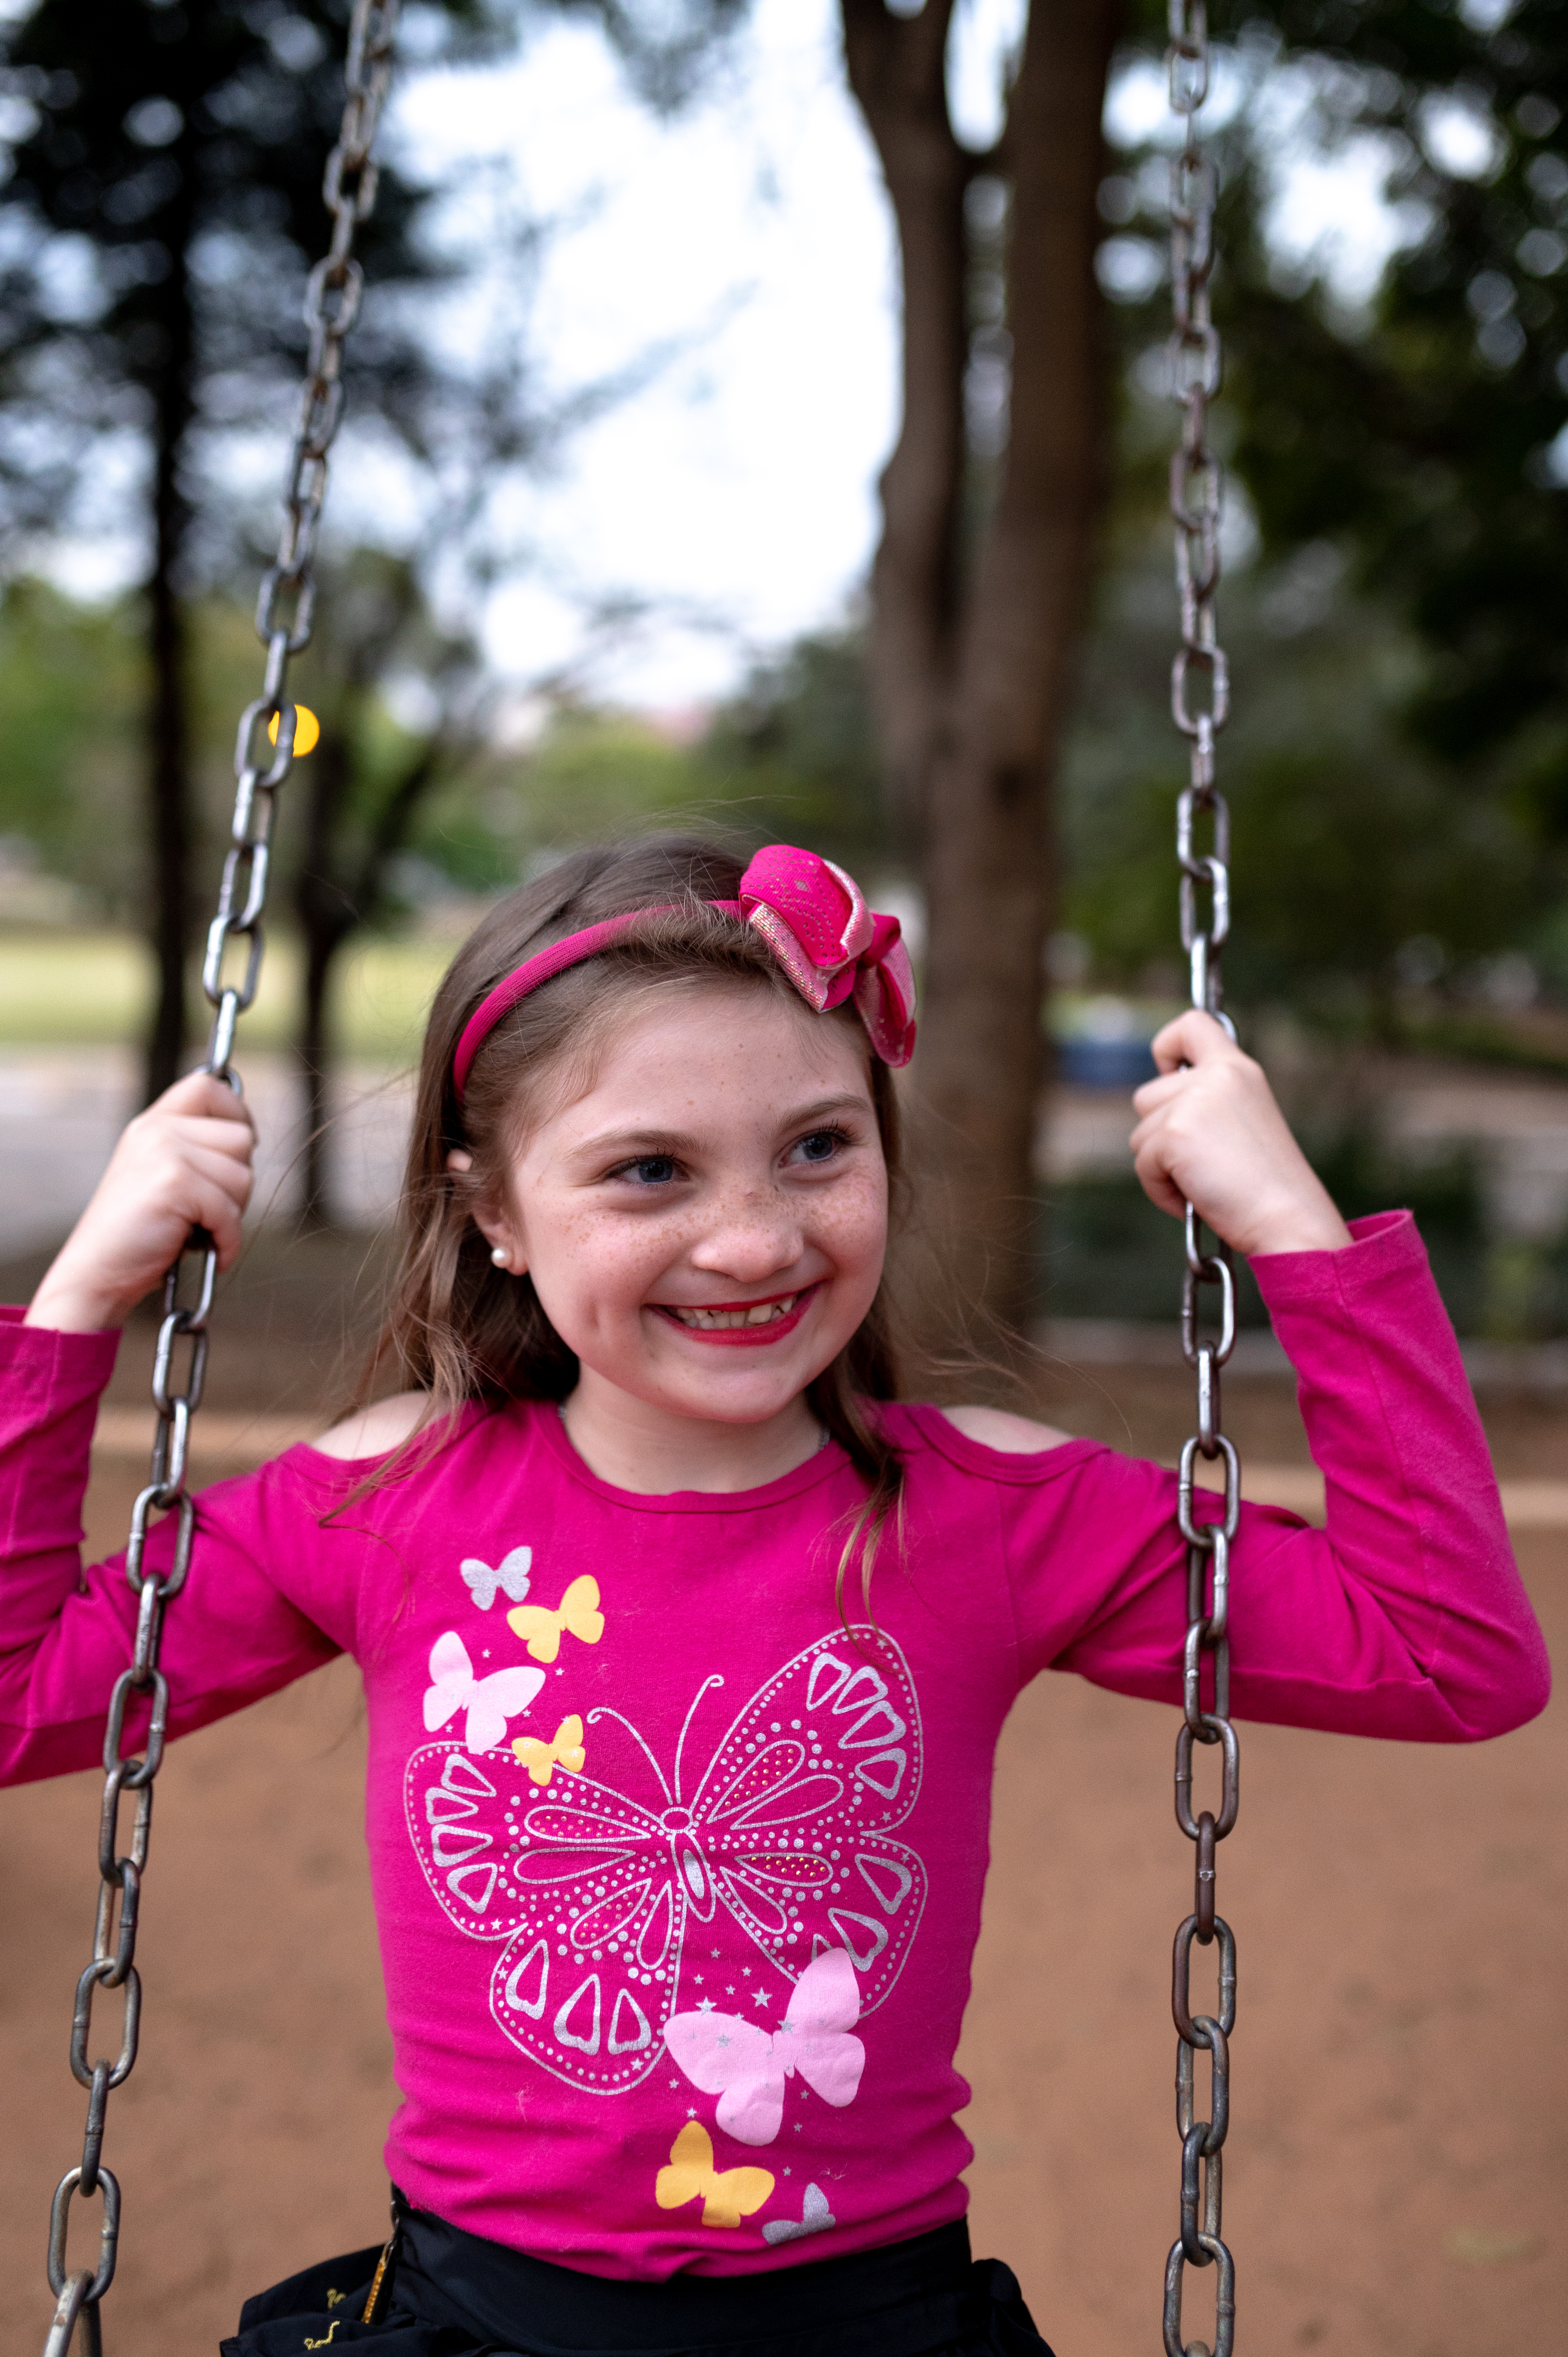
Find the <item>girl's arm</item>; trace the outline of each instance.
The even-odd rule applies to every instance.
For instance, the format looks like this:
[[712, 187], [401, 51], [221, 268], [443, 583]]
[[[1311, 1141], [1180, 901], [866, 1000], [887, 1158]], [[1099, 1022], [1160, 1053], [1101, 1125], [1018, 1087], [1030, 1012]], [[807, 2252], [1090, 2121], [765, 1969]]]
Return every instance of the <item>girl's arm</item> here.
[[[1540, 1712], [1550, 1690], [1545, 1649], [1513, 1560], [1485, 1438], [1454, 1336], [1409, 1213], [1384, 1214], [1348, 1230], [1290, 1135], [1261, 1071], [1210, 1018], [1194, 1013], [1167, 1027], [1154, 1044], [1162, 1076], [1138, 1092], [1133, 1146], [1145, 1191], [1174, 1213], [1190, 1200], [1217, 1234], [1250, 1255], [1279, 1339], [1295, 1367], [1310, 1448], [1326, 1480], [1326, 1528], [1316, 1531], [1281, 1510], [1245, 1506], [1230, 1557], [1232, 1695], [1236, 1715], [1417, 1740], [1467, 1740], [1498, 1734]], [[1133, 1695], [1178, 1700], [1186, 1610], [1185, 1549], [1175, 1529], [1175, 1477], [1102, 1449], [1042, 1458], [1032, 1498], [1017, 1475], [1004, 1493], [1003, 1517], [1026, 1673], [1051, 1663]], [[1208, 1496], [1196, 1511], [1212, 1518], [1219, 1501]]]
[[[1315, 1529], [1282, 1509], [1243, 1505], [1230, 1561], [1231, 1697], [1234, 1716], [1406, 1740], [1467, 1741], [1497, 1736], [1537, 1715], [1551, 1691], [1545, 1648], [1512, 1557], [1486, 1444], [1453, 1334], [1408, 1212], [1359, 1221], [1348, 1249], [1264, 1257], [1253, 1264], [1281, 1340], [1295, 1364], [1311, 1452], [1326, 1476], [1326, 1526]], [[1075, 1671], [1119, 1692], [1179, 1704], [1186, 1613], [1185, 1547], [1175, 1526], [1176, 1477], [1166, 1469], [1079, 1444], [1030, 1459], [1012, 1458], [1000, 1505], [1026, 1676], [1047, 1665]], [[1197, 1518], [1216, 1518], [1219, 1500], [1200, 1492]]]
[[[102, 1754], [105, 1709], [115, 1680], [131, 1660], [137, 1608], [121, 1557], [83, 1572], [81, 1513], [98, 1398], [113, 1370], [119, 1326], [199, 1223], [215, 1237], [223, 1266], [233, 1261], [249, 1187], [252, 1134], [242, 1103], [225, 1086], [199, 1073], [181, 1082], [128, 1127], [91, 1201], [26, 1312], [0, 1309], [0, 1782], [18, 1781], [87, 1766]], [[273, 1524], [309, 1523], [264, 1475], [222, 1485], [199, 1500], [194, 1562], [185, 1589], [169, 1606], [162, 1657], [174, 1698], [171, 1728], [180, 1733], [247, 1704], [329, 1658], [340, 1645], [283, 1593], [264, 1566], [292, 1577], [307, 1553], [296, 1526], [286, 1544]], [[172, 1534], [166, 1524], [149, 1539], [148, 1566], [160, 1575], [169, 1567]], [[129, 1715], [132, 1733], [145, 1726], [145, 1709]]]
[[66, 1333], [100, 1332], [121, 1327], [135, 1306], [159, 1284], [195, 1226], [207, 1230], [218, 1248], [220, 1269], [229, 1269], [240, 1249], [242, 1217], [252, 1189], [254, 1133], [247, 1108], [231, 1089], [203, 1071], [181, 1079], [127, 1125], [90, 1201], [43, 1280], [27, 1313], [26, 1323]]
[[[101, 1757], [109, 1694], [132, 1658], [137, 1604], [120, 1556], [83, 1570], [81, 1514], [98, 1397], [113, 1368], [117, 1337], [28, 1327], [16, 1309], [0, 1309], [0, 1784], [24, 1781], [90, 1766]], [[284, 1469], [269, 1469], [202, 1493], [191, 1569], [184, 1588], [167, 1608], [161, 1659], [172, 1693], [171, 1733], [183, 1733], [243, 1706], [333, 1657], [350, 1633], [337, 1599], [323, 1605], [335, 1636], [282, 1591], [280, 1579], [308, 1594], [314, 1521]], [[145, 1560], [156, 1576], [167, 1573], [173, 1532], [166, 1522], [150, 1535]], [[127, 1717], [133, 1741], [146, 1724], [140, 1707]]]

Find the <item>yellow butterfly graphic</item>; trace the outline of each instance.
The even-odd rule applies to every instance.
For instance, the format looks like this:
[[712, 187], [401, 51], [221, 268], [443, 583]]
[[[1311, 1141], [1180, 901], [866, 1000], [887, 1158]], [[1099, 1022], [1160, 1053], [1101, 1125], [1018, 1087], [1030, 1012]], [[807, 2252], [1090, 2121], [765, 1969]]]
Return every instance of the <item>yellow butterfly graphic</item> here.
[[549, 1744], [531, 1736], [514, 1738], [511, 1747], [519, 1761], [524, 1765], [535, 1785], [549, 1786], [556, 1764], [575, 1774], [581, 1772], [585, 1763], [582, 1718], [574, 1713], [561, 1720]]
[[703, 2124], [692, 2120], [681, 2130], [671, 2149], [671, 2163], [659, 2170], [654, 2191], [660, 2208], [673, 2209], [702, 2196], [703, 2225], [736, 2229], [744, 2217], [761, 2208], [772, 2193], [776, 2179], [767, 2170], [747, 2166], [715, 2173], [712, 2141]]
[[557, 1659], [562, 1631], [566, 1629], [585, 1643], [597, 1643], [606, 1624], [599, 1608], [600, 1593], [596, 1578], [583, 1575], [570, 1582], [557, 1611], [532, 1604], [520, 1605], [507, 1614], [508, 1624], [523, 1641], [535, 1661], [549, 1664]]

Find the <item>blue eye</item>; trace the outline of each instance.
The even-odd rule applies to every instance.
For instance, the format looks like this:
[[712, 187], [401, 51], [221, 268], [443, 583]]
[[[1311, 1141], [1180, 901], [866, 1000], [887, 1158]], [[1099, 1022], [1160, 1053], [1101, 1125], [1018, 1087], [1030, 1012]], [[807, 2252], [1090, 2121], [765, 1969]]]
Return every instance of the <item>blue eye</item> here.
[[798, 1142], [798, 1151], [805, 1162], [820, 1164], [832, 1158], [845, 1141], [842, 1132], [831, 1128], [811, 1133]]
[[677, 1176], [677, 1166], [673, 1157], [669, 1156], [649, 1156], [626, 1166], [616, 1175], [633, 1178], [640, 1184], [657, 1186], [671, 1182]]

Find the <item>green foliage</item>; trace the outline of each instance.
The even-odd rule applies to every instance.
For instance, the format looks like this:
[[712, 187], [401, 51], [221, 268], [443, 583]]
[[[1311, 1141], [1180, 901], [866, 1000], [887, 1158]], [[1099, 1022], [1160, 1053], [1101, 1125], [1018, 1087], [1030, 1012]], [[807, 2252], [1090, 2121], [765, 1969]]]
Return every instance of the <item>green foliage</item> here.
[[424, 800], [468, 770], [484, 714], [481, 657], [469, 632], [439, 623], [429, 606], [421, 568], [407, 557], [363, 547], [323, 563], [316, 635], [295, 674], [295, 686], [323, 724], [320, 749], [303, 763], [291, 789], [284, 834], [285, 863], [309, 871], [305, 889], [324, 886], [340, 903], [337, 922], [381, 915], [385, 861], [402, 851]]
[[413, 849], [455, 885], [475, 893], [505, 888], [542, 861], [581, 844], [702, 814], [703, 784], [693, 750], [632, 715], [569, 705], [553, 714], [533, 746], [510, 757], [490, 756], [431, 800], [412, 839]]
[[[98, 522], [91, 505], [110, 497], [102, 441], [141, 445], [136, 501], [147, 558], [147, 657], [153, 676], [144, 706], [150, 832], [162, 849], [138, 879], [158, 958], [159, 991], [148, 1039], [145, 1086], [154, 1094], [177, 1072], [186, 1028], [184, 985], [195, 905], [188, 853], [198, 827], [186, 604], [199, 583], [232, 577], [237, 507], [211, 455], [252, 424], [282, 418], [306, 358], [305, 274], [328, 242], [322, 174], [342, 120], [348, 0], [217, 0], [193, 10], [174, 0], [38, 0], [0, 27], [0, 74], [10, 147], [0, 191], [0, 248], [5, 300], [0, 326], [0, 531], [24, 545], [28, 533]], [[374, 216], [361, 225], [357, 259], [371, 287], [354, 347], [357, 385], [408, 450], [427, 460], [458, 378], [435, 353], [407, 293], [442, 274], [421, 234], [432, 189], [415, 187], [383, 156]], [[427, 57], [487, 26], [482, 0], [449, 0], [420, 12]]]
[[[1552, 486], [1544, 453], [1563, 421], [1568, 261], [1545, 268], [1568, 235], [1568, 51], [1553, 0], [1525, 0], [1491, 32], [1435, 0], [1283, 0], [1216, 16], [1262, 74], [1281, 57], [1312, 61], [1326, 141], [1377, 131], [1394, 141], [1394, 192], [1426, 209], [1423, 236], [1397, 261], [1369, 317], [1348, 317], [1320, 284], [1285, 279], [1260, 229], [1265, 175], [1246, 111], [1227, 135], [1218, 304], [1230, 364], [1220, 423], [1262, 525], [1263, 563], [1226, 581], [1220, 619], [1238, 686], [1222, 765], [1236, 812], [1234, 986], [1243, 997], [1378, 1015], [1402, 942], [1433, 933], [1456, 964], [1520, 943], [1568, 982], [1568, 494]], [[245, 399], [298, 353], [297, 285], [322, 227], [317, 181], [338, 101], [343, 0], [202, 10], [45, 0], [6, 38], [12, 92], [38, 113], [0, 203], [25, 231], [11, 272], [10, 391], [59, 400], [59, 428], [136, 416], [122, 401], [166, 365], [166, 264], [206, 240], [196, 299], [200, 385]], [[697, 743], [681, 743], [630, 716], [564, 708], [526, 754], [452, 747], [408, 840], [430, 872], [471, 893], [497, 889], [562, 845], [680, 817], [812, 842], [868, 873], [899, 863], [880, 803], [858, 632], [817, 633], [757, 669]], [[1182, 760], [1165, 705], [1174, 609], [1159, 522], [1170, 414], [1144, 393], [1140, 356], [1162, 335], [1164, 295], [1112, 307], [1124, 369], [1115, 542], [1060, 783], [1069, 864], [1061, 920], [1091, 942], [1102, 979], [1130, 983], [1173, 956], [1170, 813]], [[94, 615], [24, 583], [0, 607], [0, 682], [12, 718], [0, 831], [25, 834], [109, 909], [134, 903], [134, 605]], [[428, 682], [471, 657], [407, 614], [352, 716], [344, 700], [358, 623], [319, 648], [299, 691], [353, 738], [342, 834], [354, 866], [426, 742], [389, 689], [399, 668]], [[691, 0], [656, 10], [604, 0], [537, 0], [599, 22], [653, 103], [678, 105], [744, 13], [744, 0]], [[254, 650], [240, 610], [214, 598], [199, 606], [192, 691], [204, 800], [223, 800], [233, 713], [252, 684]], [[424, 192], [385, 177], [369, 258], [373, 284], [392, 296], [425, 270], [415, 235]], [[1496, 168], [1468, 179], [1435, 162], [1429, 102], [1462, 91], [1497, 138]], [[377, 367], [392, 419], [413, 420], [426, 366], [373, 302], [356, 364]], [[1109, 216], [1120, 235], [1162, 238], [1163, 175], [1127, 158]], [[48, 294], [45, 247], [82, 232], [94, 248], [97, 292], [73, 312]], [[499, 38], [517, 11], [449, 5], [441, 38]], [[391, 594], [357, 558], [322, 597], [327, 632], [337, 603]], [[1139, 4], [1132, 37], [1157, 48], [1163, 12]], [[145, 103], [163, 97], [181, 120], [162, 145]], [[287, 807], [282, 855], [295, 858], [298, 819]]]
[[[1107, 1177], [1051, 1185], [1040, 1203], [1036, 1255], [1036, 1314], [1050, 1318], [1103, 1318], [1171, 1322], [1179, 1295], [1180, 1232], [1154, 1211], [1135, 1178]], [[1257, 1328], [1268, 1322], [1250, 1271], [1244, 1261], [1238, 1270], [1238, 1319], [1243, 1327]]]
[[[156, 426], [166, 444], [199, 413], [210, 425], [245, 425], [263, 404], [274, 415], [282, 379], [297, 377], [306, 350], [300, 303], [306, 271], [326, 243], [320, 178], [342, 107], [347, 0], [294, 0], [253, 6], [217, 0], [194, 10], [153, 0], [42, 0], [0, 40], [5, 84], [17, 124], [0, 205], [6, 230], [0, 377], [6, 397], [0, 452], [13, 523], [57, 522], [60, 491], [76, 479], [94, 434]], [[430, 195], [383, 162], [375, 213], [360, 238], [372, 292], [356, 344], [356, 374], [373, 381], [382, 415], [413, 437], [438, 371], [396, 308], [399, 294], [433, 271], [418, 244], [420, 217]], [[472, 0], [446, 0], [431, 23], [473, 29], [481, 14]], [[188, 462], [159, 495], [177, 507], [197, 490]]]
[[804, 636], [781, 655], [756, 667], [737, 695], [720, 708], [701, 747], [701, 767], [714, 798], [722, 796], [737, 823], [757, 834], [806, 843], [853, 868], [886, 868], [895, 853], [880, 796], [878, 759], [865, 683], [864, 640], [857, 628]]
[[[1394, 953], [1413, 936], [1436, 936], [1455, 961], [1477, 958], [1523, 938], [1541, 909], [1542, 883], [1528, 834], [1505, 807], [1409, 743], [1398, 722], [1419, 659], [1406, 633], [1344, 590], [1330, 551], [1317, 544], [1295, 565], [1239, 573], [1227, 586], [1223, 632], [1237, 683], [1235, 716], [1223, 742], [1223, 772], [1234, 815], [1233, 889], [1237, 931], [1226, 962], [1236, 996], [1378, 1021], [1395, 985]], [[1163, 966], [1173, 985], [1176, 910], [1171, 827], [1184, 761], [1168, 714], [1168, 667], [1175, 613], [1160, 551], [1112, 574], [1087, 653], [1079, 718], [1065, 752], [1062, 792], [1068, 857], [1062, 922], [1090, 943], [1101, 980], [1127, 985]]]
[[[134, 919], [145, 909], [146, 880], [141, 826], [142, 775], [139, 744], [145, 697], [143, 600], [132, 595], [102, 606], [76, 603], [44, 582], [22, 576], [0, 592], [0, 708], [5, 713], [5, 755], [0, 769], [0, 834], [25, 840], [49, 872], [73, 883], [86, 895], [87, 912], [116, 920]], [[195, 609], [190, 683], [198, 777], [214, 830], [231, 799], [234, 717], [255, 684], [256, 645], [249, 616], [223, 600], [209, 599]]]
[[542, 858], [575, 845], [655, 825], [714, 825], [744, 843], [770, 839], [800, 840], [873, 875], [894, 864], [879, 799], [877, 770], [859, 633], [813, 634], [753, 671], [737, 694], [721, 705], [699, 736], [670, 731], [632, 714], [570, 705], [558, 708], [529, 751], [508, 758], [489, 756], [433, 799], [413, 843], [415, 851], [467, 890], [498, 889]]
[[[1427, 1168], [1393, 1164], [1363, 1126], [1313, 1136], [1310, 1122], [1302, 1128], [1315, 1165], [1347, 1219], [1401, 1206], [1413, 1211], [1443, 1298], [1461, 1333], [1500, 1332], [1509, 1313], [1505, 1292], [1522, 1274], [1525, 1299], [1514, 1308], [1510, 1333], [1562, 1332], [1568, 1306], [1568, 1244], [1532, 1257], [1528, 1271], [1509, 1271], [1506, 1251], [1490, 1244], [1477, 1172], [1464, 1158]], [[1180, 1265], [1180, 1233], [1152, 1212], [1135, 1178], [1089, 1178], [1051, 1187], [1044, 1201], [1038, 1264], [1038, 1309], [1043, 1317], [1170, 1320]], [[1251, 1269], [1243, 1260], [1236, 1265], [1238, 1319], [1244, 1328], [1263, 1329], [1269, 1320]]]
[[[1320, 285], [1283, 287], [1254, 236], [1240, 244], [1220, 303], [1239, 434], [1236, 453], [1271, 550], [1332, 534], [1353, 550], [1359, 586], [1408, 618], [1429, 655], [1408, 707], [1419, 739], [1446, 761], [1493, 764], [1487, 782], [1512, 798], [1550, 842], [1568, 845], [1568, 662], [1560, 619], [1568, 597], [1568, 473], [1554, 453], [1568, 389], [1568, 52], [1558, 0], [1522, 0], [1489, 29], [1429, 0], [1276, 0], [1273, 16], [1287, 45], [1322, 59], [1317, 112], [1329, 145], [1371, 132], [1385, 138], [1394, 160], [1388, 192], [1425, 225], [1391, 265], [1368, 318], [1347, 317]], [[1459, 105], [1493, 154], [1478, 171], [1445, 168], [1441, 109]]]
[[0, 764], [0, 834], [25, 841], [50, 872], [84, 887], [102, 909], [124, 909], [130, 903], [134, 868], [124, 857], [133, 818], [124, 791], [124, 748], [134, 737], [141, 684], [134, 613], [123, 607], [84, 611], [42, 583], [27, 579], [10, 584], [0, 599], [0, 707], [5, 714], [5, 756]]
[[[102, 607], [77, 603], [46, 584], [24, 576], [0, 595], [0, 705], [6, 716], [5, 759], [0, 766], [0, 834], [26, 840], [48, 869], [82, 889], [90, 914], [133, 921], [145, 905], [146, 884], [140, 818], [142, 778], [138, 734], [145, 693], [142, 598], [133, 594]], [[318, 641], [295, 673], [295, 689], [324, 722], [324, 755], [328, 760], [347, 735], [344, 834], [351, 849], [361, 847], [381, 810], [426, 747], [427, 737], [397, 722], [385, 699], [383, 673], [378, 669], [368, 694], [355, 694], [355, 631], [375, 630], [377, 661], [403, 677], [440, 678], [444, 664], [467, 658], [466, 641], [449, 640], [432, 626], [405, 566], [373, 551], [327, 568]], [[250, 612], [231, 600], [213, 594], [192, 603], [188, 689], [194, 761], [212, 871], [231, 802], [233, 735], [237, 715], [255, 690], [259, 654]], [[318, 754], [301, 761], [281, 802], [274, 905], [281, 906], [299, 864], [303, 807]]]
[[[1504, 945], [1528, 950], [1550, 985], [1568, 981], [1568, 669], [1561, 622], [1568, 595], [1568, 442], [1562, 438], [1568, 382], [1568, 51], [1557, 0], [1524, 0], [1486, 26], [1446, 0], [1276, 0], [1213, 14], [1249, 92], [1227, 126], [1208, 134], [1221, 167], [1214, 307], [1227, 358], [1214, 434], [1262, 537], [1261, 567], [1223, 582], [1219, 620], [1236, 689], [1219, 768], [1235, 809], [1237, 937], [1226, 964], [1237, 992], [1375, 1015], [1389, 1000], [1391, 954], [1414, 934], [1435, 936], [1454, 974]], [[1090, 657], [1087, 712], [1069, 769], [1072, 920], [1122, 974], [1162, 942], [1170, 899], [1155, 883], [1180, 759], [1115, 705], [1101, 637]], [[1275, 160], [1262, 146], [1283, 68], [1313, 94], [1305, 130], [1328, 155], [1375, 135], [1409, 234], [1367, 307], [1348, 307], [1322, 276], [1284, 263], [1263, 233]], [[1172, 413], [1150, 398], [1169, 296], [1161, 285], [1112, 307], [1122, 357], [1120, 483], [1124, 542], [1156, 529]], [[1147, 152], [1128, 155], [1107, 188], [1107, 224], [1143, 247], [1144, 285], [1158, 278], [1165, 229], [1165, 165]], [[1470, 128], [1468, 161], [1452, 137], [1459, 120]], [[1138, 38], [1155, 51], [1161, 28], [1147, 22]]]

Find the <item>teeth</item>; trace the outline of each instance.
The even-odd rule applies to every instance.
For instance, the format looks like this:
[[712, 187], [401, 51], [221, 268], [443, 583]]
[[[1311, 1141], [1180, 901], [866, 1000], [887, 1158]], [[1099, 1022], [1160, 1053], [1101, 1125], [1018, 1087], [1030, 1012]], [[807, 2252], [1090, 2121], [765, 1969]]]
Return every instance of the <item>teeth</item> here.
[[725, 1329], [745, 1327], [758, 1327], [778, 1321], [792, 1310], [799, 1297], [789, 1296], [777, 1301], [735, 1310], [714, 1310], [672, 1307], [672, 1313], [682, 1324], [700, 1330]]

